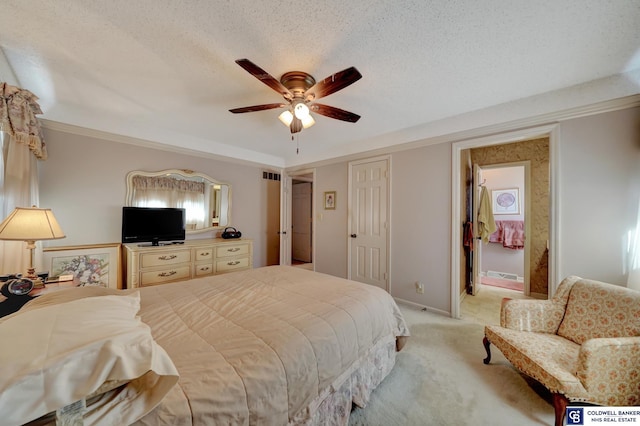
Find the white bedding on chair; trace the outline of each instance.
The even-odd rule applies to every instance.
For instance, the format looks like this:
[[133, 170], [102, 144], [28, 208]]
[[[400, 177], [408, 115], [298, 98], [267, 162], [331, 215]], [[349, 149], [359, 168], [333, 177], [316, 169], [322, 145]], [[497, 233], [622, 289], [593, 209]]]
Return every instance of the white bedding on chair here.
[[282, 266], [274, 266], [140, 289], [142, 320], [151, 327], [153, 338], [168, 352], [180, 375], [179, 382], [155, 409], [140, 420], [138, 424], [153, 425], [251, 424], [280, 425], [310, 422], [322, 401], [334, 390], [340, 388], [372, 353], [374, 346], [380, 347], [395, 341], [396, 336], [408, 336], [409, 332], [399, 309], [389, 294], [379, 288], [297, 268]]

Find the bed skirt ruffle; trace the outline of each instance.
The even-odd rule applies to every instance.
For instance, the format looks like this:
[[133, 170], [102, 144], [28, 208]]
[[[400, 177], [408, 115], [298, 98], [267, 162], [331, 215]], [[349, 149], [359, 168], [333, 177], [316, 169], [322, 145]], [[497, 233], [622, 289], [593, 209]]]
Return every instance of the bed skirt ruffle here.
[[333, 385], [326, 389], [305, 409], [298, 413], [294, 419], [289, 422], [289, 426], [314, 426], [318, 425], [327, 426], [343, 426], [348, 424], [351, 410], [353, 405], [363, 408], [367, 405], [372, 392], [392, 370], [395, 364], [396, 356], [396, 344], [395, 337], [391, 336], [378, 342], [364, 356], [342, 375], [338, 379]]

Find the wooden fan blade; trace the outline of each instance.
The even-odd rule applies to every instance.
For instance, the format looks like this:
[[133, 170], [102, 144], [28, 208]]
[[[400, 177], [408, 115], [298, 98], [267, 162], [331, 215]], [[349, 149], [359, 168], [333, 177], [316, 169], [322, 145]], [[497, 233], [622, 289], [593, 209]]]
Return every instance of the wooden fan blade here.
[[314, 103], [309, 106], [310, 110], [317, 113], [331, 118], [354, 123], [360, 119], [360, 116], [351, 112], [334, 107], [326, 105]]
[[304, 95], [304, 99], [311, 100], [318, 99], [327, 96], [348, 86], [359, 80], [362, 76], [358, 70], [354, 67], [351, 67], [334, 74], [317, 83], [306, 91]]
[[241, 59], [234, 61], [239, 65], [248, 72], [265, 84], [274, 90], [279, 93], [286, 99], [291, 100], [293, 97], [292, 93], [278, 80], [276, 79], [264, 70], [247, 59]]
[[233, 113], [241, 113], [261, 111], [266, 110], [285, 107], [288, 104], [280, 103], [273, 103], [269, 104], [257, 105], [252, 106], [230, 109], [229, 111]]

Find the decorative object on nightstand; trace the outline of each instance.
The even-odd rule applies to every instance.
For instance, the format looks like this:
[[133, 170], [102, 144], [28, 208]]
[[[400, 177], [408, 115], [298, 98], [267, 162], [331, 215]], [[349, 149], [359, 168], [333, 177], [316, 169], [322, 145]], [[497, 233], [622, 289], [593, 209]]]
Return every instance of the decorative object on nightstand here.
[[34, 206], [30, 208], [17, 207], [0, 225], [0, 240], [12, 240], [25, 241], [30, 252], [30, 259], [29, 266], [26, 277], [34, 282], [34, 287], [39, 288], [44, 286], [43, 282], [35, 273], [33, 265], [35, 241], [65, 238], [65, 235], [50, 209], [44, 209]]

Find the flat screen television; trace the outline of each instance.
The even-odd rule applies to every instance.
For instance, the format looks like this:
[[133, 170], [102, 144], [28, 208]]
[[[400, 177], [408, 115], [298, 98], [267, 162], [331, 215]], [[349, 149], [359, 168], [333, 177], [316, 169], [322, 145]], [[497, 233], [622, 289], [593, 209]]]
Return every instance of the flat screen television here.
[[130, 207], [123, 207], [122, 214], [122, 243], [149, 242], [153, 245], [161, 245], [161, 241], [183, 241], [185, 238], [185, 209], [181, 208]]

